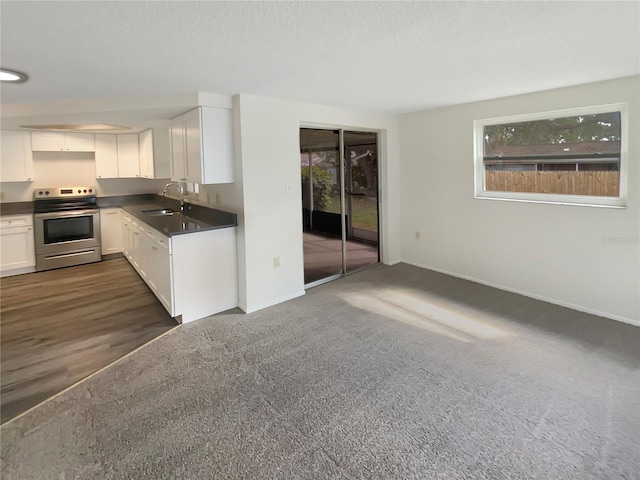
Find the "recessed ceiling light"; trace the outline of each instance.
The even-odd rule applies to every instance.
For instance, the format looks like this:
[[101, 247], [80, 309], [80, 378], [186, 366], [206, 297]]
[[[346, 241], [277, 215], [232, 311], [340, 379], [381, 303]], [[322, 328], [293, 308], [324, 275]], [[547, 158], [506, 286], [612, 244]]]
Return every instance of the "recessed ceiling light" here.
[[37, 125], [20, 125], [21, 128], [37, 129], [42, 130], [67, 131], [81, 131], [104, 130], [129, 130], [132, 128], [125, 126], [114, 125], [110, 124], [96, 123], [94, 124], [59, 124]]
[[0, 67], [0, 81], [7, 82], [19, 83], [24, 82], [28, 79], [27, 75], [20, 72], [9, 70]]

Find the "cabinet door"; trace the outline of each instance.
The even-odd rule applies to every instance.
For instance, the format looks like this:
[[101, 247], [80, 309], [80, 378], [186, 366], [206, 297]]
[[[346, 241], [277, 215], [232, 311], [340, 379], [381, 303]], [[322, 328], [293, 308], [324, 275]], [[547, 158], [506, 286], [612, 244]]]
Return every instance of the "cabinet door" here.
[[10, 270], [35, 266], [34, 232], [32, 226], [24, 226], [22, 227], [13, 227], [0, 229], [0, 271], [4, 272]]
[[202, 123], [201, 127], [202, 159], [203, 164], [202, 183], [207, 184], [232, 183], [234, 179], [233, 134], [233, 122], [232, 111], [228, 109], [209, 107], [201, 107]]
[[117, 139], [115, 135], [95, 135], [95, 152], [96, 174], [96, 178], [118, 178], [118, 160]]
[[31, 141], [30, 132], [16, 131], [3, 131], [1, 133], [0, 181], [5, 182], [20, 182], [33, 180], [33, 158], [31, 148]]
[[139, 177], [139, 159], [138, 134], [124, 134], [122, 135], [117, 135], [118, 166], [119, 176], [121, 178], [132, 178]]
[[65, 143], [64, 134], [51, 132], [31, 132], [31, 141], [32, 151], [43, 151], [47, 152], [58, 151], [65, 151]]
[[141, 257], [140, 248], [141, 244], [140, 239], [141, 238], [140, 234], [139, 227], [135, 221], [132, 221], [130, 225], [130, 234], [131, 232], [130, 240], [131, 262], [135, 269], [139, 272], [140, 270], [140, 255]]
[[156, 285], [156, 257], [155, 252], [158, 248], [156, 245], [156, 241], [150, 227], [146, 227], [144, 230], [144, 250], [145, 254], [144, 261], [145, 279], [151, 290], [155, 293], [159, 289]]
[[121, 219], [122, 225], [121, 229], [122, 233], [122, 250], [126, 257], [131, 261], [131, 218], [126, 214], [122, 212]]
[[122, 233], [121, 210], [118, 208], [113, 208], [111, 209], [104, 209], [100, 210], [101, 232], [101, 240], [102, 254], [105, 255], [122, 252]]
[[196, 109], [184, 115], [184, 123], [186, 159], [186, 182], [203, 184], [202, 177], [202, 156], [201, 131], [201, 120], [200, 109]]
[[94, 134], [69, 133], [64, 135], [64, 148], [66, 151], [77, 152], [91, 152], [95, 151]]
[[173, 316], [172, 305], [172, 298], [171, 259], [168, 246], [169, 238], [163, 238], [161, 239], [156, 239], [155, 248], [153, 251], [154, 255], [156, 295], [169, 313]]
[[171, 180], [177, 181], [179, 182], [186, 181], [185, 152], [183, 117], [181, 116], [172, 120], [170, 126], [170, 137], [171, 159]]
[[153, 137], [152, 130], [146, 130], [139, 134], [140, 176], [144, 178], [154, 178], [153, 146]]

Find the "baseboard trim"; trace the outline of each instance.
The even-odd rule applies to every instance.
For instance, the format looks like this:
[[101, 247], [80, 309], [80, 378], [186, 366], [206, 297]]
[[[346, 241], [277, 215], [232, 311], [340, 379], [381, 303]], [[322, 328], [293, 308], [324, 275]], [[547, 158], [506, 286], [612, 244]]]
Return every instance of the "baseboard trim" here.
[[501, 290], [521, 295], [538, 300], [568, 308], [578, 311], [606, 318], [640, 327], [640, 320], [636, 320], [618, 315], [600, 311], [579, 305], [574, 304], [512, 288], [502, 285], [486, 281], [470, 276], [460, 274], [446, 270], [423, 264], [402, 259], [401, 263], [405, 263], [410, 265], [459, 278]]
[[35, 266], [30, 266], [32, 267], [25, 267], [14, 269], [8, 270], [1, 272], [0, 273], [0, 278], [8, 277], [13, 276], [29, 273], [34, 273], [36, 270]]
[[255, 312], [287, 301], [305, 295], [305, 289], [275, 300], [271, 302], [253, 307], [247, 307], [244, 305], [239, 305], [239, 307], [247, 314]]

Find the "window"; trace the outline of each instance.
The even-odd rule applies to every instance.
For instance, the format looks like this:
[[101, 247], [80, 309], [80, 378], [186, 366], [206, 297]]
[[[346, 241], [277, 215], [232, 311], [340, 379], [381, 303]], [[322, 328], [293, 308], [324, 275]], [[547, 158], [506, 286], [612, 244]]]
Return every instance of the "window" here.
[[626, 103], [602, 106], [480, 120], [474, 121], [475, 147], [475, 198], [602, 206], [625, 206], [626, 192], [626, 136], [627, 114]]

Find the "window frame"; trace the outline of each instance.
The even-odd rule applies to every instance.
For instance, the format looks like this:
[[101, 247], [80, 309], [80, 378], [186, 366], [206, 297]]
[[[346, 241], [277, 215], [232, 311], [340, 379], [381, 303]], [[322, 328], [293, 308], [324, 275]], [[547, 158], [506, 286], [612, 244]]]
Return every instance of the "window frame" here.
[[[480, 199], [570, 205], [617, 208], [626, 208], [627, 200], [628, 141], [628, 103], [618, 103], [516, 115], [480, 119], [473, 121], [474, 135], [474, 199]], [[486, 175], [484, 161], [484, 127], [493, 125], [585, 115], [605, 113], [620, 112], [621, 122], [620, 162], [619, 171], [619, 197], [521, 192], [511, 192], [489, 191], [485, 190], [485, 183]]]

